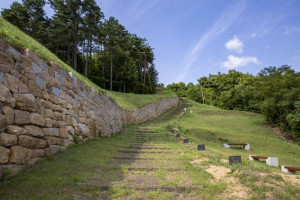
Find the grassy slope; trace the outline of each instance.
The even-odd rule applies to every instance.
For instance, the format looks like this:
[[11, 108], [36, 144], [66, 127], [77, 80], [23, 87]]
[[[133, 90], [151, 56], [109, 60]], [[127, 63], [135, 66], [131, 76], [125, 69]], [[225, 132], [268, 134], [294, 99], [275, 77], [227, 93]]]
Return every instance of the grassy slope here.
[[92, 82], [87, 78], [81, 74], [76, 71], [68, 65], [62, 61], [55, 55], [42, 45], [32, 38], [24, 33], [14, 26], [2, 18], [0, 16], [0, 37], [2, 38], [12, 45], [24, 48], [28, 48], [38, 55], [41, 58], [48, 62], [53, 61], [64, 69], [65, 71], [72, 72], [80, 79], [86, 84], [91, 87], [100, 92], [105, 92], [110, 95], [112, 99], [113, 99], [122, 107], [126, 109], [133, 109], [140, 108], [147, 104], [152, 103], [158, 103], [161, 99], [170, 97], [174, 97], [177, 95], [172, 92], [166, 91], [162, 93], [153, 95], [138, 95], [129, 93], [125, 94], [117, 92], [108, 91], [101, 88]]
[[[247, 112], [222, 110], [212, 106], [204, 105], [193, 102], [190, 102], [195, 106], [188, 108], [194, 112], [192, 113], [188, 113], [184, 119], [179, 124], [180, 127], [185, 133], [188, 128], [189, 132], [182, 134], [184, 135], [196, 143], [205, 143], [208, 149], [227, 158], [230, 155], [242, 155], [243, 159], [248, 159], [248, 155], [260, 155], [278, 157], [279, 159], [279, 164], [284, 165], [293, 165], [300, 166], [300, 145], [290, 143], [280, 138], [273, 133], [270, 128], [263, 125], [264, 120], [262, 116], [258, 114]], [[223, 144], [228, 142], [237, 143], [237, 142], [250, 143], [251, 151], [246, 151], [236, 148], [227, 149], [223, 147]]]
[[[80, 145], [73, 146], [65, 151], [38, 162], [36, 167], [27, 170], [22, 174], [0, 183], [0, 199], [72, 199], [73, 194], [82, 194], [101, 199], [102, 191], [97, 187], [76, 186], [77, 183], [89, 183], [89, 178], [118, 180], [113, 176], [121, 177], [121, 181], [111, 181], [109, 192], [111, 199], [176, 199], [173, 193], [160, 190], [140, 192], [140, 190], [122, 189], [119, 185], [131, 186], [126, 180], [127, 176], [132, 174], [156, 177], [161, 185], [178, 186], [190, 185], [200, 187], [196, 191], [181, 193], [181, 198], [190, 196], [194, 199], [239, 199], [234, 197], [229, 197], [228, 189], [240, 185], [248, 188], [249, 192], [244, 198], [249, 199], [299, 199], [300, 188], [285, 181], [281, 175], [285, 175], [278, 169], [268, 166], [261, 162], [253, 162], [247, 161], [246, 156], [251, 153], [272, 152], [276, 154], [286, 146], [289, 151], [283, 151], [280, 158], [280, 163], [284, 157], [289, 164], [299, 164], [299, 153], [292, 157], [289, 153], [290, 149], [300, 149], [300, 147], [281, 140], [273, 136], [269, 129], [258, 124], [262, 120], [261, 116], [248, 113], [233, 111], [229, 113], [213, 107], [188, 102], [196, 106], [191, 108], [194, 112], [183, 115], [180, 111], [175, 117], [172, 113], [174, 109], [166, 113], [158, 119], [141, 125], [129, 126], [126, 132], [111, 138], [101, 138], [89, 141]], [[135, 139], [135, 130], [142, 128], [156, 130], [161, 136], [159, 140], [161, 144], [172, 149], [172, 153], [162, 156], [162, 154], [140, 154], [134, 156], [154, 158], [159, 161], [153, 164], [141, 163], [130, 163], [116, 164], [121, 170], [112, 169], [103, 174], [97, 169], [108, 161], [112, 161], [110, 156], [121, 156], [116, 145], [130, 146]], [[254, 149], [249, 152], [239, 149], [224, 149], [220, 140], [229, 139], [235, 141], [241, 141], [238, 137], [242, 135], [241, 140], [249, 140]], [[172, 157], [169, 167], [183, 168], [187, 171], [171, 172], [160, 170], [153, 172], [136, 171], [128, 172], [127, 167], [163, 167], [165, 162]], [[232, 170], [224, 179], [216, 181], [211, 174], [205, 170], [210, 166], [218, 166]], [[184, 145], [179, 143], [179, 139], [169, 134], [170, 127], [180, 127], [181, 133], [194, 142]], [[220, 159], [225, 156], [243, 154], [243, 165], [236, 165], [232, 166]], [[279, 147], [272, 149], [267, 145], [262, 145], [260, 149], [256, 147], [261, 141], [261, 137], [276, 143]], [[196, 150], [196, 144], [205, 143], [208, 150], [207, 152], [200, 152]], [[205, 158], [208, 160], [198, 165], [192, 165], [189, 161]], [[238, 180], [239, 184], [235, 182], [227, 183], [225, 179]], [[190, 131], [186, 134], [182, 133], [188, 126]], [[239, 125], [243, 127], [243, 133], [240, 133]], [[235, 190], [245, 190], [238, 186]], [[211, 138], [212, 133], [217, 139]], [[296, 157], [294, 161], [288, 159]], [[259, 138], [255, 140], [253, 135]], [[219, 131], [225, 128], [226, 131]]]

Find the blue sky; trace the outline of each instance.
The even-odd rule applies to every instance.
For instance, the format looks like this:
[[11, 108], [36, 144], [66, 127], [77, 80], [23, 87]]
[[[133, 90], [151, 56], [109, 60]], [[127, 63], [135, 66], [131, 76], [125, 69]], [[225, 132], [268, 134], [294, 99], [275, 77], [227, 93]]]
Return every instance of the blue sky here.
[[[280, 66], [286, 64], [291, 65], [296, 71], [300, 71], [300, 0], [251, 0], [247, 1], [239, 0], [96, 0], [107, 18], [114, 15], [130, 32], [146, 38], [154, 49], [155, 57], [155, 65], [159, 72], [159, 81], [165, 84], [182, 81], [186, 83], [191, 82], [196, 83], [198, 78], [219, 72], [226, 72], [230, 69], [235, 69], [242, 72], [247, 72], [256, 75], [262, 68], [270, 66]], [[13, 1], [7, 0], [1, 3], [0, 8], [7, 8]], [[51, 11], [47, 8], [49, 15]]]

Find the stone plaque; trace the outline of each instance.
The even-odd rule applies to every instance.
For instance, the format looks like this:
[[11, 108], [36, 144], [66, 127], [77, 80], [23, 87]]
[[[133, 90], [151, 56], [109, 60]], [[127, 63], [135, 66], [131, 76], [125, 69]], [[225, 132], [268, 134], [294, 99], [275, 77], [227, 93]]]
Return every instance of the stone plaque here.
[[188, 139], [184, 139], [183, 142], [184, 143], [188, 143], [190, 141]]
[[242, 162], [241, 156], [229, 156], [229, 164], [241, 164]]
[[176, 134], [176, 137], [180, 137], [180, 134]]
[[198, 150], [201, 151], [205, 151], [206, 149], [205, 148], [205, 144], [202, 144], [198, 145]]

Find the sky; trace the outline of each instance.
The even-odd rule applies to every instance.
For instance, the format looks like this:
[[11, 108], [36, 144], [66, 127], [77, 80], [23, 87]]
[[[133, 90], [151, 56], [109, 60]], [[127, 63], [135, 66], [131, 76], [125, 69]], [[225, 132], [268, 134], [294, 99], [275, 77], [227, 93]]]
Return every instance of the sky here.
[[[154, 50], [155, 59], [154, 63], [159, 73], [159, 81], [166, 85], [175, 82], [196, 83], [200, 77], [218, 73], [225, 73], [232, 69], [245, 73], [256, 75], [262, 68], [273, 66], [290, 65], [295, 71], [300, 72], [300, 0], [250, 0], [246, 1], [240, 0], [96, 0], [106, 18], [113, 16], [132, 33], [147, 39], [150, 45]], [[9, 7], [14, 0], [1, 0], [0, 9]], [[54, 13], [47, 5], [46, 12], [50, 16]]]

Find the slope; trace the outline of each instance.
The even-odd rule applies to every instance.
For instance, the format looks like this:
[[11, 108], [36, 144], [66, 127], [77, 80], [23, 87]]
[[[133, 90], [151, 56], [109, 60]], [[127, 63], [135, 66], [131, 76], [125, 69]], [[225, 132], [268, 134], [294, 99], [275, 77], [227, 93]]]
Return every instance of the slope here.
[[28, 48], [44, 60], [49, 63], [53, 61], [67, 72], [72, 72], [87, 85], [93, 88], [97, 91], [106, 93], [113, 99], [122, 107], [126, 109], [135, 109], [140, 108], [150, 103], [159, 103], [161, 99], [166, 98], [172, 97], [176, 97], [176, 94], [170, 91], [164, 91], [158, 94], [151, 95], [147, 95], [127, 93], [126, 94], [118, 92], [111, 91], [105, 90], [101, 88], [92, 82], [87, 78], [62, 61], [45, 47], [29, 36], [8, 22], [4, 19], [0, 17], [0, 37], [15, 47], [24, 49]]

